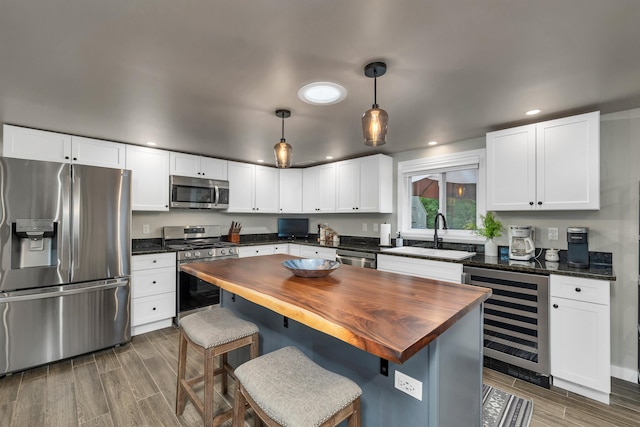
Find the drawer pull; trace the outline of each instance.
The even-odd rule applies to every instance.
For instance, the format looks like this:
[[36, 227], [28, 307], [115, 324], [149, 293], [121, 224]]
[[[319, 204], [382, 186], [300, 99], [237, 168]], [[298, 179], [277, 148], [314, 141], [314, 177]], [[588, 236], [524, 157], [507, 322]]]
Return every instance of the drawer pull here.
[[580, 287], [576, 287], [575, 290], [577, 292], [581, 292], [581, 288]]
[[558, 308], [558, 304], [553, 304], [553, 308]]
[[155, 279], [152, 283], [152, 284], [156, 284], [156, 283]]
[[153, 262], [154, 263], [156, 263], [158, 261], [154, 259]]
[[156, 309], [156, 307], [153, 307], [152, 310], [155, 311]]

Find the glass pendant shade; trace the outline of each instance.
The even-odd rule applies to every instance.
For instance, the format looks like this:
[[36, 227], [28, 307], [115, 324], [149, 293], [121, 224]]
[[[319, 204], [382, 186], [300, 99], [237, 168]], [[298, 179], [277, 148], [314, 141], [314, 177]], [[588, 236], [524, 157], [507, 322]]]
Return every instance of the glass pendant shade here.
[[276, 162], [276, 168], [287, 168], [291, 167], [292, 163], [292, 146], [285, 141], [284, 134], [284, 119], [291, 116], [291, 112], [288, 110], [278, 109], [280, 110], [276, 110], [276, 116], [282, 118], [282, 135], [279, 143], [274, 145], [274, 151]]
[[292, 146], [286, 142], [284, 138], [279, 141], [274, 147], [274, 151], [276, 162], [276, 168], [287, 168], [291, 167], [292, 163]]
[[380, 146], [385, 144], [387, 131], [388, 119], [388, 115], [385, 110], [378, 108], [377, 104], [365, 112], [362, 117], [362, 123], [365, 145], [372, 146]]

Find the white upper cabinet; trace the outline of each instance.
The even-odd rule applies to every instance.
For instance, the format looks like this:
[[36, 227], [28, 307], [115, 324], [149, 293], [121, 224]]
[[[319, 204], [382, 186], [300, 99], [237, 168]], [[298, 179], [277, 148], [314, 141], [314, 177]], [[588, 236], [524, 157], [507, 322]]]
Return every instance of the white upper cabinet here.
[[203, 178], [221, 180], [227, 180], [228, 176], [227, 168], [229, 163], [225, 160], [182, 153], [170, 152], [170, 175], [175, 175], [199, 178]]
[[279, 208], [279, 169], [237, 162], [228, 162], [229, 200], [229, 205], [228, 212], [232, 212], [277, 213]]
[[137, 211], [169, 211], [169, 152], [161, 150], [131, 145], [126, 145], [126, 168], [133, 171], [132, 178], [132, 210]]
[[336, 162], [303, 169], [302, 177], [303, 187], [303, 213], [332, 213], [336, 211]]
[[80, 164], [94, 166], [114, 168], [125, 168], [125, 144], [89, 138], [75, 136], [8, 125], [3, 125], [3, 157], [9, 157], [43, 161]]
[[67, 163], [71, 162], [71, 136], [69, 135], [7, 125], [3, 125], [3, 156], [8, 157], [44, 161]]
[[279, 193], [280, 198], [279, 203], [279, 213], [302, 213], [303, 187], [303, 169], [280, 169], [279, 172], [280, 176], [279, 177], [280, 188]]
[[600, 208], [599, 133], [599, 112], [584, 114], [493, 132], [487, 134], [487, 210], [501, 211], [516, 210], [596, 210]]
[[351, 212], [369, 212], [392, 213], [392, 159], [388, 156], [379, 154], [340, 162], [336, 163], [336, 212], [342, 213]]
[[72, 136], [72, 163], [94, 166], [111, 168], [124, 169], [126, 166], [126, 145], [124, 144], [89, 138]]

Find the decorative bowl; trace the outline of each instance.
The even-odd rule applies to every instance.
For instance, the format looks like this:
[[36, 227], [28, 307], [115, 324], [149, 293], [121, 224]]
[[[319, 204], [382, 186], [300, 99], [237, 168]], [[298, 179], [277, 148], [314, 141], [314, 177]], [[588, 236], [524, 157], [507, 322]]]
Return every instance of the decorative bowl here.
[[340, 267], [340, 263], [336, 261], [332, 261], [323, 259], [292, 259], [281, 262], [283, 266], [291, 271], [295, 276], [311, 278], [320, 277], [325, 277]]

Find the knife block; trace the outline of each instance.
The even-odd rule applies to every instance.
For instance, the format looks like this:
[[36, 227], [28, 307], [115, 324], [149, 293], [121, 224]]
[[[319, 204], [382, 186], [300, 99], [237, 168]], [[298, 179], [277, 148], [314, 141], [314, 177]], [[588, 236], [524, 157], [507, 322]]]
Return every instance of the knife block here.
[[229, 242], [239, 244], [240, 242], [240, 234], [238, 233], [231, 232], [228, 234], [228, 238]]

